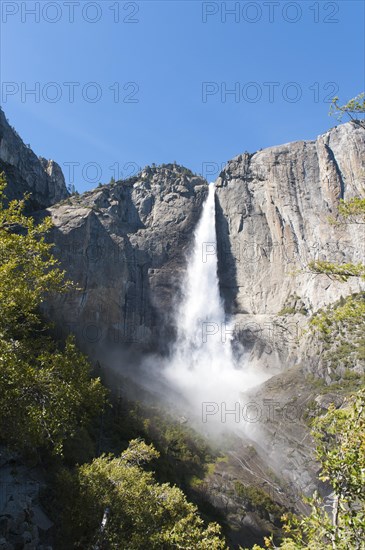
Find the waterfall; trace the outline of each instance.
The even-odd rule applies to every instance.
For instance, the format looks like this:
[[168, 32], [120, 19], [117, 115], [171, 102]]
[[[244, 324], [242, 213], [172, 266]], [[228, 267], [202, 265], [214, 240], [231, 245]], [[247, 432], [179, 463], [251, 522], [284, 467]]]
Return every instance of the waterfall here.
[[183, 354], [192, 353], [192, 358], [197, 362], [202, 359], [202, 354], [209, 354], [212, 359], [218, 350], [229, 350], [228, 345], [223, 348], [221, 334], [225, 321], [224, 308], [219, 291], [216, 230], [215, 225], [215, 201], [214, 184], [210, 184], [208, 197], [203, 207], [202, 214], [194, 235], [194, 246], [189, 262], [182, 290], [182, 302], [178, 311], [177, 322], [178, 335], [176, 345], [176, 351]]
[[[233, 325], [226, 317], [219, 289], [217, 246], [215, 215], [215, 191], [214, 184], [210, 183], [208, 196], [203, 206], [201, 218], [195, 230], [193, 248], [189, 258], [185, 277], [182, 286], [181, 302], [176, 313], [177, 336], [168, 365], [163, 372], [168, 383], [183, 396], [191, 414], [195, 416], [201, 414], [203, 403], [215, 403], [220, 407], [223, 401], [229, 410], [240, 400], [241, 393], [261, 381], [260, 377], [251, 371], [247, 365], [237, 364], [233, 356], [232, 347]], [[221, 416], [216, 414], [215, 422]]]

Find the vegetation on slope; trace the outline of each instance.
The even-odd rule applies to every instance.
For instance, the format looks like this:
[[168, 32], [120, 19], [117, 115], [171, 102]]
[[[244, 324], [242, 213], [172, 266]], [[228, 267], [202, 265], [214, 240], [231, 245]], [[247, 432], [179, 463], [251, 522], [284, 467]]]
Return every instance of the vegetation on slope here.
[[[354, 550], [364, 550], [365, 544], [365, 389], [361, 389], [354, 398], [349, 399], [345, 407], [337, 410], [332, 406], [325, 415], [316, 419], [314, 423], [313, 434], [317, 441], [317, 458], [321, 465], [320, 479], [329, 483], [333, 491], [330, 506], [317, 495], [310, 499], [306, 499], [311, 508], [311, 514], [302, 517], [285, 516], [286, 523], [285, 528], [287, 535], [278, 546], [271, 539], [266, 539], [266, 548], [289, 550], [346, 550], [350, 548]], [[260, 550], [259, 546], [255, 545], [253, 550]]]
[[[65, 469], [59, 477], [59, 490], [68, 495], [66, 507], [62, 510], [64, 531], [59, 547], [68, 549], [68, 540], [75, 540], [75, 548], [88, 548], [97, 543], [112, 550], [149, 548], [154, 549], [192, 548], [210, 550], [224, 549], [226, 546], [220, 535], [219, 525], [211, 523], [205, 527], [195, 505], [189, 503], [181, 490], [166, 483], [162, 484], [156, 482], [152, 473], [144, 470], [141, 465], [159, 457], [159, 453], [151, 446], [139, 440], [132, 440], [126, 450], [118, 456], [103, 455], [95, 459], [89, 464], [84, 464], [71, 473]], [[105, 520], [102, 530], [99, 530], [102, 516]]]

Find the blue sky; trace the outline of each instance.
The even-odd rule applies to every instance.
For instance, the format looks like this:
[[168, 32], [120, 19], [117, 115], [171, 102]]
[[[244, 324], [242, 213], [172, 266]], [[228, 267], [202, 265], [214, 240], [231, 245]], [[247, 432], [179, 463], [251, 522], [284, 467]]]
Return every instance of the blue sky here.
[[364, 2], [350, 0], [334, 2], [308, 0], [293, 2], [266, 1], [252, 2], [149, 1], [136, 2], [112, 0], [94, 1], [34, 1], [22, 2], [1, 0], [1, 104], [10, 122], [37, 154], [56, 160], [63, 169], [68, 183], [74, 183], [80, 192], [109, 181], [112, 176], [126, 177], [147, 164], [177, 161], [209, 179], [216, 179], [220, 166], [239, 153], [299, 139], [312, 139], [337, 123], [328, 117], [329, 99], [335, 94], [345, 101], [364, 89]]

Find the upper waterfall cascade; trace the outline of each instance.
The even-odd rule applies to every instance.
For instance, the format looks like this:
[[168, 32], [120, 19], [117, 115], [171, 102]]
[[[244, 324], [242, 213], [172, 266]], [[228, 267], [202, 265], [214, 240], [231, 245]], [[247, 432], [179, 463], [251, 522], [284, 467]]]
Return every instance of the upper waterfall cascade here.
[[199, 412], [203, 403], [225, 403], [228, 408], [240, 401], [240, 393], [262, 381], [262, 376], [249, 370], [249, 366], [244, 364], [243, 357], [238, 361], [234, 358], [232, 350], [233, 326], [227, 318], [219, 291], [217, 241], [215, 218], [215, 191], [214, 184], [210, 183], [208, 196], [203, 207], [202, 213], [194, 234], [194, 243], [188, 262], [186, 274], [182, 286], [182, 298], [176, 314], [177, 337], [174, 346], [171, 360], [165, 371], [165, 377], [174, 388], [182, 393], [186, 400], [192, 407], [194, 412]]

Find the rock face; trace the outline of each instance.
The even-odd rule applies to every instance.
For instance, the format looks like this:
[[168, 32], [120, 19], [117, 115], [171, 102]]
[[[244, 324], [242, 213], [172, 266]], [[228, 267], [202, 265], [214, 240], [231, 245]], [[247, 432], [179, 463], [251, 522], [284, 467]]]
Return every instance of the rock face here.
[[77, 283], [82, 292], [60, 297], [47, 304], [48, 315], [66, 332], [71, 331], [77, 335], [79, 345], [94, 357], [98, 348], [120, 346], [126, 348], [164, 350], [172, 334], [172, 315], [180, 281], [180, 276], [186, 264], [186, 255], [194, 228], [199, 218], [203, 201], [207, 193], [207, 182], [181, 167], [170, 165], [164, 167], [145, 169], [140, 175], [129, 180], [98, 188], [79, 197], [74, 196], [49, 209], [55, 226], [51, 239], [56, 243], [55, 251], [71, 279]]
[[[329, 215], [335, 215], [339, 200], [365, 196], [365, 129], [357, 123], [346, 123], [327, 132], [316, 140], [291, 143], [266, 149], [253, 154], [239, 155], [227, 164], [217, 180], [217, 221], [219, 268], [221, 291], [226, 303], [226, 309], [235, 316], [237, 329], [251, 353], [251, 360], [278, 369], [295, 364], [296, 358], [293, 350], [308, 316], [319, 308], [353, 292], [359, 291], [363, 286], [359, 281], [344, 283], [332, 280], [325, 275], [313, 275], [307, 267], [310, 260], [326, 260], [332, 262], [364, 262], [365, 226], [355, 224], [336, 226], [328, 224]], [[247, 331], [251, 339], [245, 341]], [[287, 314], [291, 320], [288, 327]]]
[[[307, 265], [311, 259], [322, 259], [334, 262], [364, 262], [364, 229], [362, 225], [330, 226], [328, 216], [336, 214], [339, 199], [365, 195], [365, 130], [352, 122], [333, 129], [312, 142], [298, 142], [270, 148], [251, 155], [241, 155], [229, 162], [218, 179], [216, 198], [219, 276], [226, 307], [236, 322], [237, 333], [247, 353], [246, 360], [277, 375], [251, 396], [254, 401], [276, 403], [280, 409], [294, 406], [295, 414], [267, 420], [251, 433], [261, 457], [289, 483], [310, 495], [317, 485], [317, 466], [310, 457], [312, 444], [303, 414], [307, 405], [316, 395], [316, 390], [310, 387], [303, 370], [295, 367], [305, 357], [307, 342], [299, 346], [299, 337], [311, 314], [319, 308], [362, 288], [358, 281], [342, 283], [309, 272]], [[48, 313], [67, 333], [70, 329], [77, 335], [79, 343], [92, 357], [103, 357], [100, 353], [114, 345], [125, 348], [163, 351], [173, 335], [173, 314], [188, 250], [207, 190], [206, 182], [179, 167], [145, 169], [139, 177], [97, 189], [80, 197], [74, 197], [49, 209], [55, 225], [53, 239], [56, 244], [56, 251], [71, 278], [81, 287], [82, 291], [48, 303]]]
[[365, 128], [353, 123], [346, 123], [327, 132], [316, 140], [291, 143], [266, 149], [253, 154], [240, 155], [228, 163], [217, 181], [217, 209], [218, 235], [220, 239], [220, 277], [222, 292], [225, 297], [228, 309], [237, 314], [277, 314], [296, 295], [302, 302], [302, 307], [310, 313], [349, 291], [347, 287], [332, 281], [327, 276], [313, 276], [306, 268], [308, 261], [315, 259], [343, 262], [364, 260], [364, 227], [353, 225], [335, 227], [328, 225], [328, 217], [336, 212], [339, 200], [365, 196]]
[[53, 524], [45, 513], [40, 503], [40, 494], [46, 485], [44, 473], [40, 468], [32, 468], [24, 464], [19, 456], [10, 452], [4, 447], [0, 445], [0, 477], [1, 481], [0, 504], [0, 549], [5, 550], [53, 550], [46, 542]]
[[6, 175], [8, 185], [6, 189], [6, 194], [9, 200], [22, 198], [25, 192], [32, 193], [27, 205], [28, 211], [34, 211], [43, 209], [67, 197], [68, 195], [62, 170], [56, 162], [42, 158], [38, 158], [29, 147], [25, 144], [17, 133], [9, 124], [2, 110], [0, 108], [0, 172], [4, 171]]

